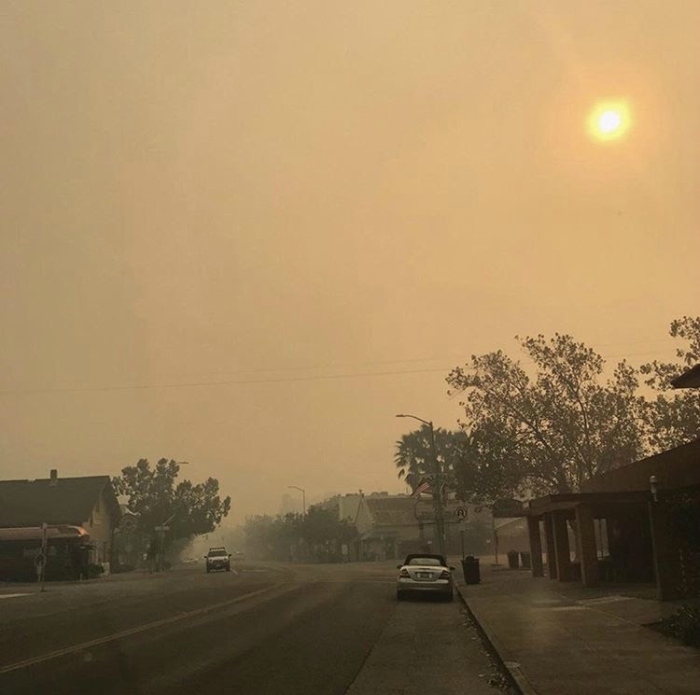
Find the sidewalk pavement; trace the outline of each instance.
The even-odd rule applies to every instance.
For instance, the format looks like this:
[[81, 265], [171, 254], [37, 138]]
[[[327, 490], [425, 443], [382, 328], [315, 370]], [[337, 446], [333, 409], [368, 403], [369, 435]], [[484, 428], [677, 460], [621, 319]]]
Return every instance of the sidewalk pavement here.
[[470, 612], [525, 695], [696, 695], [700, 690], [700, 651], [683, 646], [645, 626], [655, 622], [676, 610], [677, 606], [653, 600], [584, 589], [578, 585], [560, 583], [544, 578], [532, 578], [529, 572], [487, 568], [482, 568], [482, 584], [466, 586], [461, 582], [458, 588]]
[[[437, 695], [496, 695], [504, 692], [490, 686], [486, 680], [495, 668], [490, 657], [484, 650], [475, 628], [463, 613], [452, 604], [423, 599], [399, 603], [346, 695], [423, 695], [428, 692]], [[391, 601], [395, 600], [392, 586]]]

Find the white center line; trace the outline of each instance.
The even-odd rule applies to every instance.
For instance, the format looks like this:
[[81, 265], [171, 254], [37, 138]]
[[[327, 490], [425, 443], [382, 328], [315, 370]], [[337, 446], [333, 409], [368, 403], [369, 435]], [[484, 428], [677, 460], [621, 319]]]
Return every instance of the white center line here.
[[[197, 609], [128, 629], [99, 638], [81, 643], [8, 665], [0, 668], [0, 675], [24, 668], [90, 648], [98, 646], [120, 639], [160, 627], [172, 624], [235, 604], [282, 587], [285, 584], [278, 584], [247, 593], [229, 600]], [[295, 585], [290, 585], [287, 590], [291, 590]]]

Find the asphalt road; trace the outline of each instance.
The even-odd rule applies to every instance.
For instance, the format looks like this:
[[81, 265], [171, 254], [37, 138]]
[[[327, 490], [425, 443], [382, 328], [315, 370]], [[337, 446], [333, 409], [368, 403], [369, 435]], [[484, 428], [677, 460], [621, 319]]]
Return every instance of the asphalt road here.
[[1, 587], [0, 598], [11, 593], [27, 594], [0, 599], [0, 692], [15, 695], [45, 693], [50, 695], [75, 694], [191, 695], [205, 692], [256, 695], [329, 695], [421, 692], [432, 681], [432, 693], [497, 693], [484, 683], [492, 667], [458, 602], [412, 601], [396, 602], [391, 565], [347, 565], [343, 566], [245, 566], [237, 573], [205, 574], [200, 567], [183, 568], [156, 576], [123, 577], [79, 585], [49, 585], [47, 593], [37, 595], [35, 587]]

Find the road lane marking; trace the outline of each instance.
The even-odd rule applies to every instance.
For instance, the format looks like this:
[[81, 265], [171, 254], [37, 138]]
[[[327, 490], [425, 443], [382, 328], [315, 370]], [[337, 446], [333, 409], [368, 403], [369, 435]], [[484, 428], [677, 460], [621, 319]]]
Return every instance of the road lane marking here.
[[297, 585], [281, 583], [241, 595], [226, 601], [178, 614], [174, 616], [124, 630], [99, 638], [73, 645], [38, 656], [23, 660], [0, 668], [0, 675], [48, 661], [77, 652], [161, 627], [169, 625], [227, 607], [264, 594], [287, 585], [289, 590], [291, 590]]
[[14, 593], [10, 594], [0, 594], [0, 599], [6, 599], [32, 595], [29, 593]]

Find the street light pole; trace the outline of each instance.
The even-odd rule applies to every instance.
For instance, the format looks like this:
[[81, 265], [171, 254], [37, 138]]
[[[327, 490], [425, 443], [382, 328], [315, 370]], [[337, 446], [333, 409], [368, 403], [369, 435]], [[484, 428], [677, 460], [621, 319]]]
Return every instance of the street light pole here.
[[302, 493], [303, 513], [304, 518], [306, 515], [306, 513], [305, 489], [302, 488], [297, 486], [292, 485], [288, 485], [290, 486], [286, 486], [290, 489], [294, 489], [299, 491]]
[[438, 548], [440, 554], [446, 557], [445, 529], [443, 504], [442, 499], [442, 474], [438, 460], [435, 442], [434, 427], [432, 421], [428, 421], [414, 415], [406, 414], [397, 414], [396, 417], [403, 418], [412, 418], [428, 426], [430, 431], [431, 451], [433, 461], [434, 483], [432, 492], [433, 498], [433, 505], [435, 517]]

